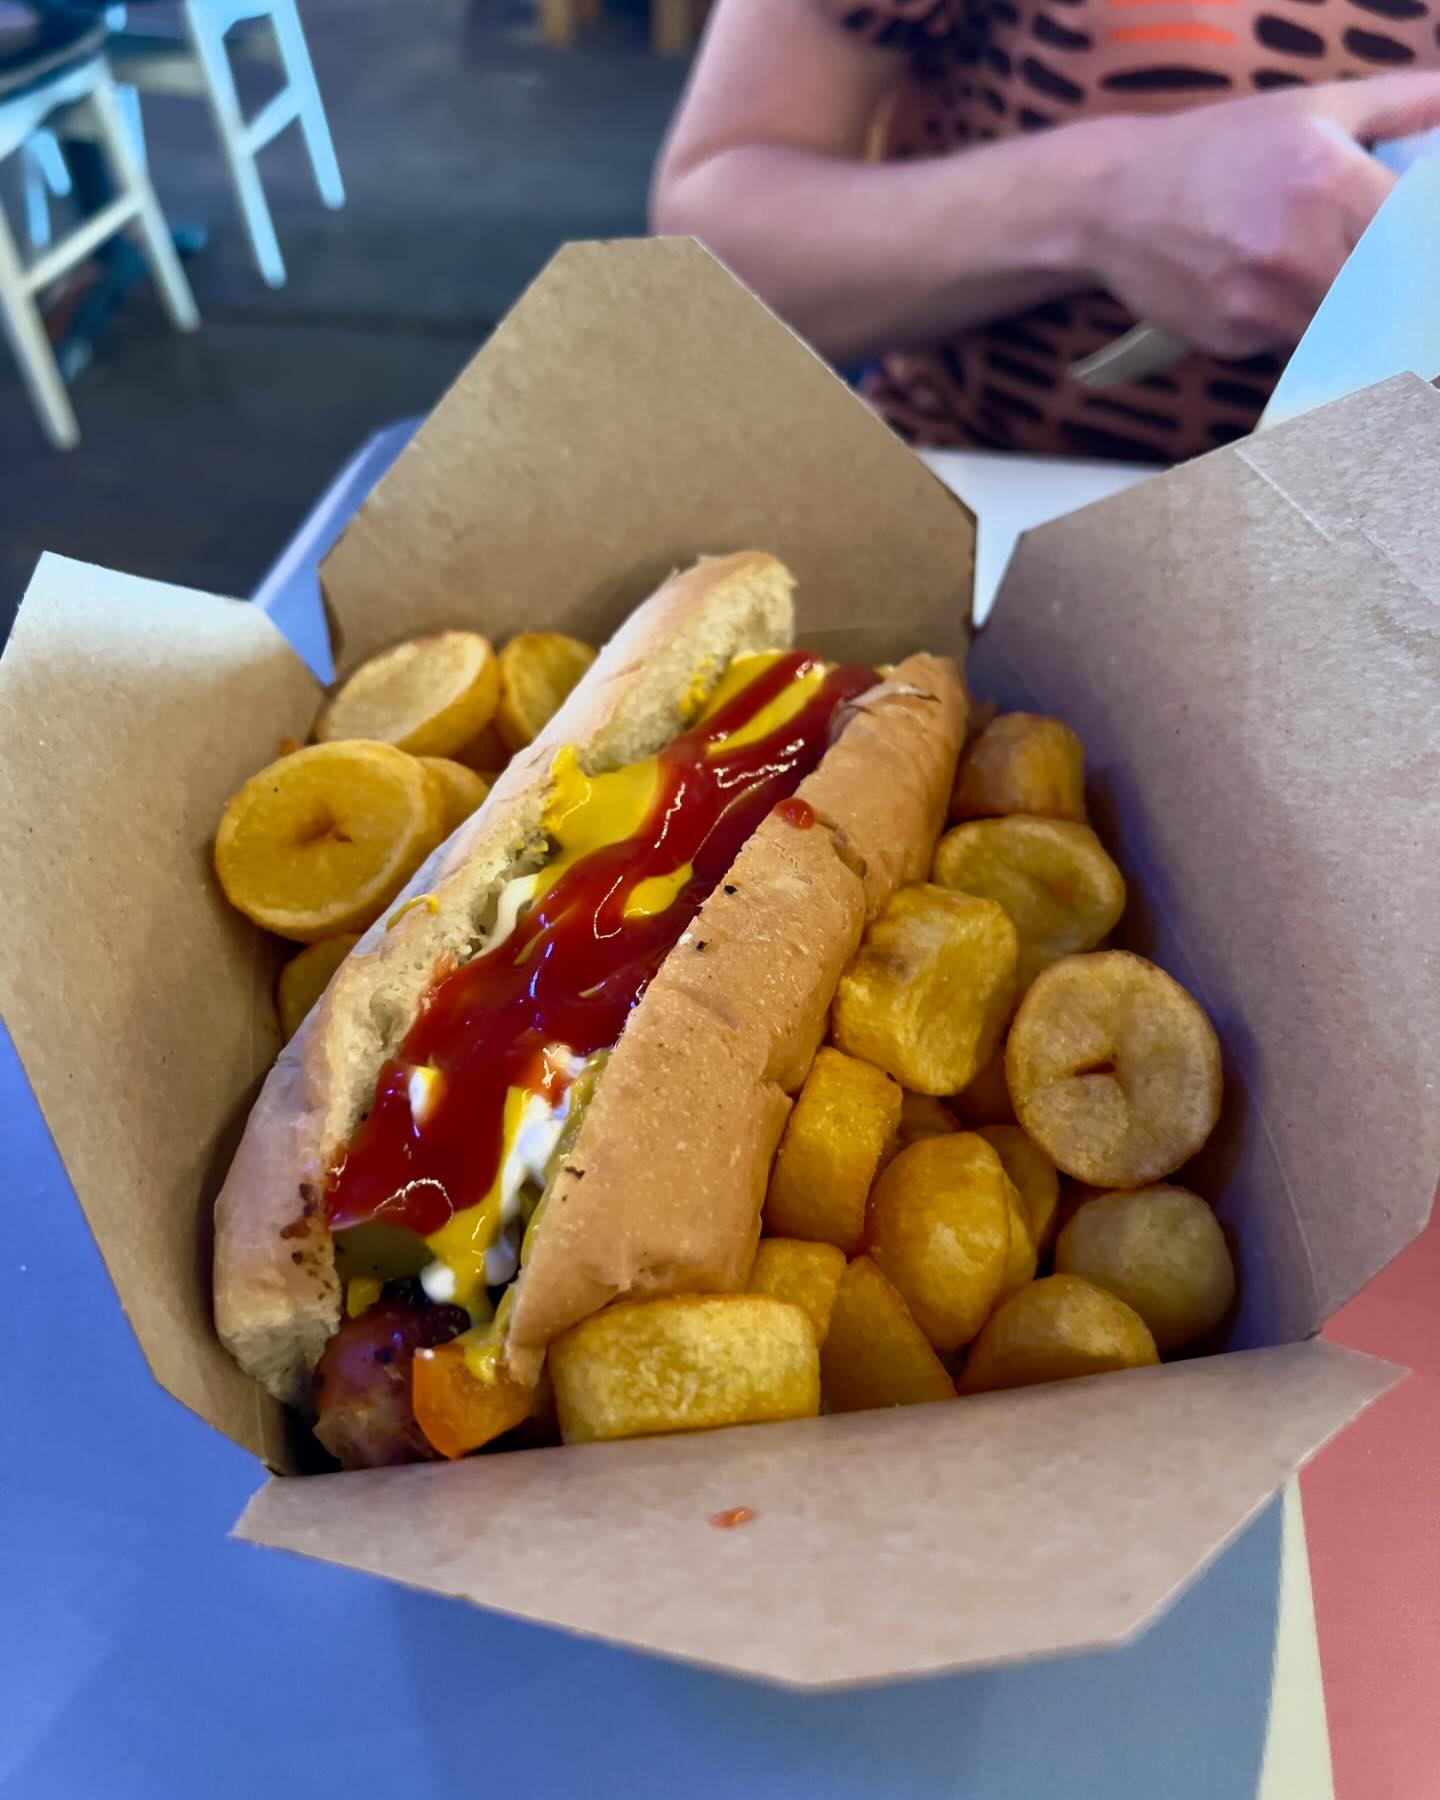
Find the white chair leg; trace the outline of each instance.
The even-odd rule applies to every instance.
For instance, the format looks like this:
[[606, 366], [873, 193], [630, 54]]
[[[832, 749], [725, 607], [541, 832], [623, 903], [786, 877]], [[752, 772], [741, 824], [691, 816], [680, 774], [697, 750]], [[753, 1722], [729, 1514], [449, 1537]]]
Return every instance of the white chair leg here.
[[27, 285], [8, 222], [0, 212], [0, 318], [47, 437], [56, 448], [69, 449], [79, 442], [79, 428], [35, 302]]
[[148, 152], [145, 135], [140, 93], [135, 87], [126, 83], [117, 83], [115, 91], [125, 122], [129, 129], [134, 150], [141, 168], [148, 171]]
[[23, 193], [27, 237], [32, 250], [44, 249], [51, 241], [52, 227], [49, 199], [51, 195], [62, 197], [72, 192], [71, 178], [58, 142], [52, 131], [41, 129], [31, 134], [24, 144], [21, 157]]
[[185, 0], [184, 15], [190, 42], [205, 78], [208, 97], [221, 145], [237, 195], [252, 250], [263, 280], [274, 288], [285, 283], [285, 268], [254, 157], [245, 142], [245, 125], [223, 41], [223, 30], [203, 0]]
[[58, 197], [68, 196], [72, 191], [71, 177], [57, 138], [51, 130], [44, 129], [33, 134], [26, 148], [33, 148], [50, 192]]
[[345, 193], [329, 127], [295, 0], [272, 0], [271, 20], [289, 83], [299, 99], [298, 117], [322, 202], [327, 208], [338, 209], [344, 205]]
[[194, 298], [175, 251], [170, 232], [134, 143], [112, 81], [107, 76], [96, 87], [89, 101], [118, 190], [139, 200], [134, 224], [169, 319], [178, 330], [194, 330], [200, 321]]
[[48, 187], [36, 140], [45, 134], [37, 133], [21, 150], [21, 168], [22, 194], [26, 236], [32, 250], [38, 251], [47, 247], [51, 238], [51, 222]]

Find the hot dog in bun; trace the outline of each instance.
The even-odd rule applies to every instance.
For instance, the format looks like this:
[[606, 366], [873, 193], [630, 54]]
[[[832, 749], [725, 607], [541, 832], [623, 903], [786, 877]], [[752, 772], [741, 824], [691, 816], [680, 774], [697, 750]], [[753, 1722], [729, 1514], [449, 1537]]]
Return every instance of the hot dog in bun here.
[[668, 580], [622, 627], [538, 738], [509, 764], [480, 810], [426, 861], [392, 910], [361, 938], [269, 1075], [216, 1205], [215, 1306], [221, 1339], [266, 1389], [313, 1417], [319, 1441], [346, 1467], [464, 1454], [520, 1424], [537, 1404], [547, 1346], [614, 1299], [739, 1291], [748, 1279], [770, 1167], [792, 1102], [822, 1038], [837, 984], [867, 925], [901, 885], [926, 878], [966, 726], [966, 691], [949, 659], [912, 655], [885, 677], [793, 650], [792, 578], [771, 555], [745, 553], [701, 562]]

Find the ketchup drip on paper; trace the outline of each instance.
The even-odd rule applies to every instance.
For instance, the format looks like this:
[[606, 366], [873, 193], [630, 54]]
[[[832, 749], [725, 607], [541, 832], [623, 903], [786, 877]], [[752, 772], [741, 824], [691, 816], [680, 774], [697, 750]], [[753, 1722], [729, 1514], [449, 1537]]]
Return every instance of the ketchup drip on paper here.
[[733, 1529], [753, 1521], [756, 1516], [752, 1509], [741, 1504], [710, 1516], [710, 1526], [720, 1529]]
[[[335, 1231], [377, 1219], [427, 1237], [490, 1191], [502, 1152], [507, 1089], [521, 1087], [557, 1104], [569, 1079], [545, 1052], [558, 1044], [583, 1057], [612, 1046], [653, 975], [753, 832], [816, 766], [827, 747], [835, 711], [876, 684], [873, 669], [852, 665], [829, 670], [798, 712], [764, 737], [729, 749], [722, 743], [817, 663], [804, 652], [782, 655], [713, 715], [680, 735], [659, 753], [657, 792], [645, 824], [635, 835], [584, 856], [522, 914], [509, 938], [435, 982], [398, 1055], [381, 1070], [373, 1104], [326, 1196], [329, 1223]], [[626, 901], [639, 883], [688, 866], [692, 876], [667, 907], [649, 916], [626, 917]], [[427, 1064], [442, 1071], [444, 1085], [418, 1130], [409, 1099], [410, 1071]]]

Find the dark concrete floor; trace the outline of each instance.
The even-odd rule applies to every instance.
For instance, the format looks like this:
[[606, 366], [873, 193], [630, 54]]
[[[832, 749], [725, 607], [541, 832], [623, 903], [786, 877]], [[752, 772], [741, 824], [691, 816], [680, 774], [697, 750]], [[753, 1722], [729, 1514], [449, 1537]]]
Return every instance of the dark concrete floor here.
[[[184, 100], [146, 103], [153, 176], [171, 222], [204, 221], [211, 238], [188, 268], [203, 320], [194, 337], [173, 335], [146, 290], [134, 293], [73, 389], [83, 442], [67, 455], [47, 448], [9, 358], [0, 349], [0, 638], [40, 552], [48, 548], [144, 575], [235, 594], [250, 592], [330, 476], [378, 425], [428, 408], [552, 251], [566, 239], [641, 233], [649, 167], [683, 79], [683, 65], [652, 56], [640, 7], [617, 7], [571, 51], [539, 43], [531, 0], [445, 0], [419, 7], [390, 0], [302, 0], [302, 12], [347, 187], [348, 206], [333, 215], [320, 207], [294, 127], [260, 157], [290, 280], [270, 292], [254, 271], [204, 107]], [[243, 80], [253, 105], [273, 79], [260, 63]]]

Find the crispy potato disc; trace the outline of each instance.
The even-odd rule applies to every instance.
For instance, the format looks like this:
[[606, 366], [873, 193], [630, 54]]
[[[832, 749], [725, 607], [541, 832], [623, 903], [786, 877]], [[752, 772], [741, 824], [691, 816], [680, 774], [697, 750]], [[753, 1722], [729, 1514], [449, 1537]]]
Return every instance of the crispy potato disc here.
[[953, 1133], [960, 1129], [959, 1122], [943, 1101], [932, 1096], [918, 1094], [905, 1090], [902, 1095], [900, 1119], [887, 1153], [887, 1159], [925, 1138]]
[[1162, 1354], [1180, 1348], [1213, 1331], [1230, 1309], [1236, 1286], [1233, 1264], [1223, 1231], [1207, 1203], [1188, 1189], [1161, 1185], [1099, 1196], [1082, 1204], [1061, 1234], [1056, 1249], [1056, 1271], [1076, 1274], [1124, 1301], [1143, 1318]]
[[1038, 1252], [1024, 1201], [1012, 1180], [1007, 1197], [1009, 1208], [1009, 1245], [1005, 1272], [998, 1304], [1002, 1304], [1035, 1279], [1038, 1265]]
[[760, 1293], [710, 1296], [691, 1295], [615, 1304], [579, 1323], [552, 1344], [549, 1355], [562, 1436], [566, 1443], [600, 1441], [816, 1415], [819, 1404], [819, 1361], [813, 1326], [805, 1310]]
[[1005, 1075], [1004, 1046], [1003, 1041], [961, 1092], [951, 1097], [948, 1104], [961, 1124], [971, 1128], [1000, 1123], [1014, 1123], [1015, 1116]]
[[894, 1286], [868, 1256], [859, 1256], [845, 1268], [838, 1290], [821, 1356], [823, 1402], [827, 1412], [842, 1412], [954, 1399], [954, 1383]]
[[841, 978], [834, 1003], [834, 1039], [843, 1051], [883, 1068], [909, 1091], [937, 1097], [956, 1093], [970, 1082], [997, 1048], [1015, 1004], [1018, 937], [1014, 924], [999, 903], [919, 883], [899, 890], [868, 930], [856, 956]]
[[509, 754], [493, 720], [472, 739], [453, 753], [453, 759], [481, 775], [490, 783], [503, 771], [509, 760]]
[[789, 1117], [772, 1170], [764, 1207], [764, 1226], [770, 1235], [832, 1244], [848, 1255], [858, 1248], [864, 1231], [867, 1194], [901, 1116], [901, 1089], [879, 1068], [827, 1046], [818, 1050]]
[[1078, 735], [1056, 718], [1024, 713], [1010, 713], [997, 716], [979, 735], [960, 762], [951, 799], [950, 817], [960, 820], [1015, 814], [1035, 815], [1084, 822], [1085, 814], [1083, 786], [1084, 750]]
[[320, 743], [354, 738], [384, 742], [417, 755], [449, 757], [476, 738], [495, 714], [500, 688], [499, 665], [489, 641], [475, 632], [445, 631], [407, 641], [377, 654], [355, 671], [320, 712], [314, 735]]
[[[888, 1165], [871, 1192], [867, 1224], [868, 1253], [901, 1294], [917, 1323], [936, 1350], [948, 1354], [972, 1340], [1007, 1287], [1034, 1274], [1034, 1253], [1020, 1203], [996, 1150], [974, 1133], [957, 1133], [927, 1138], [909, 1147]], [[1024, 1239], [1011, 1262], [1012, 1208]], [[1028, 1273], [1020, 1275], [1028, 1257]]]
[[350, 741], [312, 746], [292, 753], [254, 775], [227, 804], [216, 835], [215, 868], [229, 901], [256, 923], [284, 937], [306, 943], [364, 929], [380, 913], [445, 834], [439, 784], [413, 756], [382, 743]]
[[425, 756], [419, 759], [440, 783], [443, 795], [444, 827], [447, 836], [477, 810], [487, 796], [491, 785], [488, 779], [460, 762], [440, 757]]
[[576, 638], [557, 633], [523, 633], [510, 640], [499, 653], [500, 693], [495, 722], [501, 739], [512, 753], [533, 741], [595, 659], [595, 649]]
[[327, 986], [335, 971], [358, 941], [358, 934], [346, 933], [309, 944], [288, 961], [282, 969], [277, 982], [277, 1010], [284, 1040], [292, 1037]]
[[802, 1308], [811, 1319], [818, 1344], [824, 1345], [838, 1287], [846, 1266], [845, 1254], [831, 1244], [770, 1237], [759, 1244], [748, 1284], [748, 1292], [763, 1294]]
[[1056, 1234], [1059, 1193], [1058, 1173], [1048, 1157], [1031, 1142], [1018, 1125], [1000, 1124], [979, 1127], [977, 1133], [995, 1149], [1023, 1204], [1031, 1236], [1039, 1255], [1049, 1252]]
[[1058, 1237], [1084, 1204], [1110, 1190], [1067, 1179], [1061, 1179], [1058, 1203], [1051, 1231], [1052, 1241], [1058, 1242]]
[[1020, 933], [1018, 980], [1022, 992], [1043, 969], [1066, 955], [1094, 948], [1119, 921], [1127, 897], [1122, 875], [1092, 830], [1081, 823], [1017, 816], [977, 821], [955, 827], [941, 838], [934, 855], [933, 880], [942, 887], [991, 899], [1004, 907]]
[[1152, 1336], [1140, 1316], [1118, 1299], [1074, 1275], [1058, 1274], [1028, 1284], [996, 1310], [971, 1347], [957, 1386], [962, 1395], [1053, 1381], [1155, 1364], [1159, 1359]]
[[1021, 1005], [1006, 1043], [1006, 1077], [1021, 1126], [1062, 1172], [1104, 1189], [1147, 1186], [1177, 1169], [1201, 1148], [1218, 1120], [1221, 1098], [1220, 1050], [1213, 1028], [1197, 1002], [1168, 973], [1128, 952], [1108, 951], [1064, 959], [1039, 976]]

